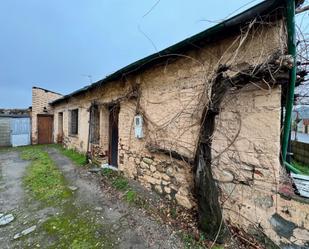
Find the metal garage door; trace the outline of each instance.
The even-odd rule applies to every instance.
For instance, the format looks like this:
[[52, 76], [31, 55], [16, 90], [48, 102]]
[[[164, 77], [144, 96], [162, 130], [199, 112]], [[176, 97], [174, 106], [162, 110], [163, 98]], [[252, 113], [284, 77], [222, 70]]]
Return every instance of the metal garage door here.
[[10, 130], [11, 132], [10, 124], [10, 122], [11, 118], [7, 117], [0, 117], [0, 146], [11, 146], [11, 135]]
[[29, 145], [30, 143], [30, 118], [11, 118], [11, 139], [12, 145], [13, 147], [18, 146]]

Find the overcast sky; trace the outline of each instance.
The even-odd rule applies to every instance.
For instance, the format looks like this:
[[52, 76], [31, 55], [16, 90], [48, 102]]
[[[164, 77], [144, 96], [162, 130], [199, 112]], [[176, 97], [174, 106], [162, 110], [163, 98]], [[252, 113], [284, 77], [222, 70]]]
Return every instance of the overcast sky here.
[[262, 1], [238, 0], [229, 1], [225, 0], [208, 1], [204, 0], [162, 0], [152, 9], [157, 0], [43, 0], [1, 0], [0, 15], [0, 108], [23, 108], [31, 105], [31, 86], [38, 86], [65, 94], [69, 93], [90, 83], [87, 75], [91, 75], [91, 81], [96, 81], [136, 60], [155, 52], [155, 48], [142, 32], [151, 38], [158, 50], [162, 49], [216, 24], [205, 20], [217, 21], [226, 17], [243, 5], [243, 10]]

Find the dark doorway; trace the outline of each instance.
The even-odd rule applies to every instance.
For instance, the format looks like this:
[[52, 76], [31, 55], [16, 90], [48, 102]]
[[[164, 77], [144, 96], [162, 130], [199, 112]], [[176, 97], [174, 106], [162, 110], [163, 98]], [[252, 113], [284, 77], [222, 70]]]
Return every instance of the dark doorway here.
[[305, 125], [305, 133], [308, 134], [308, 125]]
[[46, 115], [42, 114], [37, 116], [38, 134], [38, 144], [51, 144], [52, 142], [53, 121], [53, 116], [51, 115]]
[[109, 108], [109, 164], [113, 166], [118, 167], [118, 126], [119, 112], [120, 108], [119, 105], [114, 105]]

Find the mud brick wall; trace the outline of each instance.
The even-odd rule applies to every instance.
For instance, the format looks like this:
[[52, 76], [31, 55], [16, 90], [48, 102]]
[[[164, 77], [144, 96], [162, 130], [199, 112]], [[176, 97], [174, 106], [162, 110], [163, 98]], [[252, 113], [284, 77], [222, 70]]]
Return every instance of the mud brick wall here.
[[[309, 205], [293, 200], [287, 200], [281, 197], [278, 192], [284, 172], [279, 160], [280, 150], [280, 105], [281, 93], [280, 86], [270, 89], [264, 84], [256, 86], [248, 86], [239, 91], [231, 91], [225, 98], [221, 106], [220, 114], [216, 119], [216, 129], [213, 137], [212, 148], [212, 163], [214, 176], [221, 188], [221, 198], [225, 218], [233, 223], [252, 231], [258, 226], [262, 231], [279, 244], [290, 243], [294, 236], [295, 243], [301, 245], [305, 244], [304, 234], [309, 235]], [[284, 231], [280, 231], [280, 226], [285, 227]], [[264, 89], [268, 89], [266, 94]], [[290, 227], [285, 224], [290, 224]], [[286, 236], [281, 236], [286, 233]]]
[[[219, 64], [236, 65], [254, 65], [263, 62], [266, 58], [279, 50], [284, 53], [285, 45], [281, 41], [285, 39], [282, 21], [270, 25], [260, 26], [253, 30], [251, 35], [257, 39], [249, 39], [242, 43], [242, 49], [239, 48], [237, 57], [233, 56], [239, 44], [235, 42], [239, 37], [232, 37], [209, 44], [205, 47], [187, 52], [185, 56], [176, 57], [132, 75], [127, 75], [122, 80], [110, 82], [96, 89], [69, 99], [67, 103], [62, 103], [55, 106], [55, 116], [59, 112], [63, 112], [64, 122], [64, 142], [68, 147], [77, 149], [82, 152], [86, 152], [87, 148], [89, 121], [89, 107], [94, 100], [100, 109], [100, 147], [103, 153], [108, 150], [108, 130], [109, 120], [107, 104], [119, 101], [120, 108], [119, 117], [119, 124], [118, 167], [125, 175], [136, 179], [148, 188], [153, 189], [167, 198], [176, 200], [179, 204], [189, 208], [195, 207], [195, 201], [193, 197], [193, 186], [194, 188], [192, 165], [164, 154], [150, 151], [148, 146], [154, 146], [167, 151], [175, 151], [183, 157], [194, 160], [196, 148], [198, 141], [203, 106], [207, 105], [210, 87], [209, 83]], [[79, 108], [79, 131], [77, 136], [70, 136], [68, 130], [68, 121], [69, 110]], [[137, 113], [142, 115], [144, 122], [144, 138], [138, 140], [134, 135], [134, 117]], [[126, 98], [134, 89], [138, 89], [139, 94], [138, 98]], [[278, 153], [269, 154], [272, 160], [277, 160]], [[279, 129], [276, 125], [273, 137], [278, 136]], [[243, 95], [239, 100], [245, 103], [247, 98]], [[254, 130], [254, 125], [259, 126], [255, 120], [251, 120]], [[55, 118], [54, 128], [57, 134], [57, 123]], [[255, 96], [257, 102], [260, 96]], [[273, 92], [276, 96], [279, 92]]]
[[[193, 160], [196, 153], [203, 106], [207, 105], [211, 80], [221, 63], [238, 69], [250, 65], [256, 65], [262, 63], [276, 51], [285, 54], [286, 48], [285, 24], [281, 21], [275, 23], [255, 26], [244, 41], [235, 36], [211, 43], [202, 48], [187, 52], [184, 56], [175, 57], [131, 75], [127, 75], [120, 80], [107, 83], [76, 97], [72, 97], [65, 103], [57, 104], [54, 108], [54, 113], [63, 112], [64, 144], [85, 153], [87, 149], [89, 122], [89, 107], [93, 101], [100, 107], [100, 141], [95, 153], [108, 152], [109, 130], [109, 112], [107, 106], [112, 103], [120, 104], [119, 121], [118, 168], [128, 177], [136, 179], [146, 187], [155, 191], [169, 199], [175, 200], [181, 205], [187, 208], [193, 208], [196, 204], [193, 193], [194, 184], [193, 166], [183, 161], [149, 149], [152, 145], [164, 151], [175, 151], [181, 156]], [[295, 225], [288, 235], [294, 236], [298, 244], [305, 243], [301, 236], [306, 236], [309, 214], [307, 205], [293, 200], [285, 200], [277, 193], [280, 176], [283, 172], [279, 161], [280, 147], [280, 88], [249, 83], [244, 89], [228, 92], [222, 104], [219, 116], [216, 121], [216, 129], [213, 136], [212, 151], [212, 161], [213, 173], [219, 185], [225, 218], [237, 224], [248, 231], [251, 227], [261, 226], [265, 233], [279, 243], [286, 243], [288, 239], [281, 235], [276, 225], [285, 220]], [[69, 110], [79, 108], [79, 127], [78, 134], [73, 136], [69, 134]], [[144, 136], [141, 140], [134, 136], [134, 118], [136, 114], [142, 115], [144, 122]], [[127, 97], [138, 88], [138, 97], [134, 98]], [[54, 118], [55, 133], [58, 132], [57, 118]], [[297, 236], [296, 231], [301, 231]], [[241, 43], [241, 49], [237, 48]]]
[[[37, 115], [40, 114], [53, 114], [53, 110], [49, 103], [61, 97], [62, 97], [62, 95], [51, 91], [36, 87], [33, 87], [32, 90], [32, 142], [33, 144], [37, 144], [38, 134], [37, 119]], [[44, 108], [46, 108], [45, 110], [44, 112]]]
[[[195, 59], [178, 58], [150, 68], [134, 75], [127, 75], [123, 81], [114, 81], [79, 96], [70, 98], [68, 102], [55, 106], [55, 116], [59, 111], [64, 113], [64, 139], [67, 146], [86, 153], [87, 146], [89, 122], [89, 107], [94, 100], [100, 109], [100, 147], [103, 152], [108, 151], [109, 131], [109, 119], [108, 104], [118, 102], [120, 106], [119, 123], [118, 168], [128, 177], [134, 178], [147, 187], [187, 208], [193, 208], [196, 204], [193, 191], [194, 185], [193, 166], [183, 161], [161, 153], [150, 151], [149, 146], [154, 146], [167, 151], [172, 150], [189, 159], [193, 159], [198, 141], [202, 106], [208, 103], [209, 85], [205, 84], [214, 72], [218, 63], [238, 65], [260, 63], [279, 48], [284, 54], [285, 44], [281, 44], [285, 38], [281, 22], [266, 29], [254, 32], [260, 36], [245, 42], [237, 57], [233, 57], [234, 49], [229, 49], [236, 37], [226, 39], [215, 44], [210, 44], [201, 50], [188, 52], [188, 56]], [[308, 205], [294, 200], [285, 200], [277, 193], [282, 171], [279, 159], [280, 151], [280, 120], [281, 88], [250, 84], [241, 90], [227, 92], [216, 122], [216, 129], [213, 137], [212, 152], [212, 160], [213, 173], [219, 185], [225, 218], [249, 232], [257, 226], [262, 227], [263, 231], [279, 244], [286, 243], [293, 236], [298, 244], [304, 244], [308, 223]], [[68, 120], [69, 110], [79, 108], [79, 131], [77, 136], [70, 136], [68, 132]], [[144, 138], [138, 140], [134, 135], [134, 118], [136, 114], [142, 115], [144, 122]], [[293, 224], [288, 232], [289, 237], [284, 237], [278, 229], [278, 223]], [[135, 89], [139, 90], [139, 98], [126, 98]], [[204, 61], [203, 66], [195, 60]], [[58, 126], [55, 122], [55, 133]]]

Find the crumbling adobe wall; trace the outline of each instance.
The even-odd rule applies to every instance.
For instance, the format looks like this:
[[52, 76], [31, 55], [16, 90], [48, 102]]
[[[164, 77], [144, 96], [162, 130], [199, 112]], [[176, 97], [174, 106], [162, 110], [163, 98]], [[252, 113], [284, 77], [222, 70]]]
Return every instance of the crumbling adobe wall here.
[[[151, 153], [152, 148], [164, 149], [168, 151], [177, 151], [181, 156], [194, 160], [198, 139], [203, 107], [208, 104], [211, 78], [220, 64], [225, 64], [235, 68], [233, 74], [249, 65], [257, 65], [276, 52], [280, 51], [284, 55], [285, 39], [282, 21], [269, 26], [259, 26], [250, 31], [246, 38], [245, 34], [239, 38], [232, 37], [210, 44], [202, 49], [188, 53], [185, 58], [179, 58], [175, 61], [168, 61], [164, 64], [145, 71], [127, 80], [132, 83], [136, 83], [140, 90], [140, 98], [137, 105], [135, 101], [121, 102], [120, 119], [120, 150], [119, 157], [121, 162], [120, 167], [127, 175], [141, 181], [144, 185], [161, 193], [170, 199], [175, 198], [182, 205], [188, 208], [195, 206], [195, 200], [192, 195], [194, 183], [192, 174], [194, 174], [192, 165], [181, 160], [177, 160], [168, 155], [161, 155], [157, 153]], [[139, 139], [134, 138], [133, 119], [136, 112], [143, 115], [145, 122], [144, 128], [145, 138]], [[280, 107], [280, 101], [277, 97], [281, 91], [269, 92], [270, 98]], [[280, 127], [275, 127], [269, 133], [278, 140], [280, 136]], [[255, 96], [251, 96], [257, 103], [262, 101], [261, 96], [266, 95], [265, 90]], [[239, 99], [240, 104], [245, 106], [248, 98], [244, 93]], [[270, 152], [269, 156], [273, 160], [278, 160], [279, 154]], [[250, 120], [253, 127], [261, 125], [254, 120]], [[170, 177], [170, 171], [176, 176]], [[273, 102], [266, 102], [266, 106]], [[237, 48], [241, 42], [241, 48]], [[229, 142], [225, 139], [225, 144]]]
[[[89, 112], [90, 102], [86, 100], [85, 101], [81, 101], [78, 99], [73, 98], [70, 102], [57, 106], [54, 110], [54, 142], [57, 143], [57, 134], [59, 134], [58, 127], [58, 118], [59, 112], [63, 112], [63, 143], [66, 147], [75, 149], [81, 152], [87, 152], [88, 130]], [[74, 109], [78, 109], [78, 134], [76, 135], [69, 134], [69, 120], [70, 110]]]
[[220, 192], [220, 198], [223, 208], [225, 218], [232, 223], [252, 233], [262, 232], [278, 244], [290, 243], [295, 240], [299, 244], [305, 244], [304, 235], [308, 235], [307, 240], [309, 242], [309, 233], [305, 230], [309, 228], [309, 205], [292, 200], [285, 200], [278, 193], [281, 177], [284, 173], [279, 160], [280, 156], [280, 107], [281, 92], [280, 87], [269, 88], [266, 84], [256, 85], [251, 84], [241, 90], [231, 91], [222, 102], [220, 112], [216, 119], [216, 129], [213, 136], [212, 149], [212, 164], [214, 176], [219, 184]]
[[53, 112], [52, 107], [48, 104], [51, 102], [61, 97], [62, 97], [62, 95], [48, 90], [36, 87], [33, 87], [32, 90], [32, 140], [32, 144], [37, 144], [38, 136], [37, 115], [40, 114], [53, 114]]
[[[282, 22], [261, 25], [253, 28], [248, 33], [244, 32], [241, 36], [235, 36], [212, 43], [202, 48], [187, 52], [185, 55], [176, 55], [159, 64], [134, 74], [125, 76], [121, 80], [109, 83], [76, 97], [70, 98], [67, 103], [57, 104], [54, 112], [64, 112], [64, 141], [67, 146], [85, 152], [87, 148], [89, 120], [89, 107], [94, 100], [101, 110], [100, 123], [101, 121], [100, 146], [103, 152], [108, 150], [108, 117], [107, 104], [114, 103], [120, 103], [119, 124], [119, 151], [118, 155], [119, 169], [128, 176], [134, 178], [147, 187], [155, 190], [170, 199], [176, 199], [180, 205], [191, 208], [196, 204], [193, 195], [194, 175], [192, 162], [195, 156], [203, 108], [208, 102], [212, 80], [220, 64], [226, 64], [233, 67], [235, 73], [248, 65], [256, 65], [264, 61], [275, 52], [280, 52], [284, 55], [284, 26]], [[68, 135], [68, 111], [79, 107], [79, 134], [75, 136]], [[144, 120], [144, 138], [140, 139], [135, 138], [133, 121], [136, 114], [142, 115]], [[163, 154], [159, 151], [174, 151], [185, 160], [176, 159], [172, 156]], [[247, 98], [244, 93], [239, 100], [245, 106]], [[269, 155], [272, 160], [277, 160], [279, 155], [275, 152]], [[271, 134], [278, 139], [280, 127]], [[255, 120], [251, 120], [253, 128], [260, 125]], [[135, 90], [138, 94], [134, 97], [129, 97]], [[258, 95], [253, 97], [258, 103], [259, 97]], [[57, 133], [57, 126], [55, 117], [55, 130]], [[274, 98], [279, 106], [280, 100]], [[270, 92], [274, 94], [277, 96], [278, 92]]]

